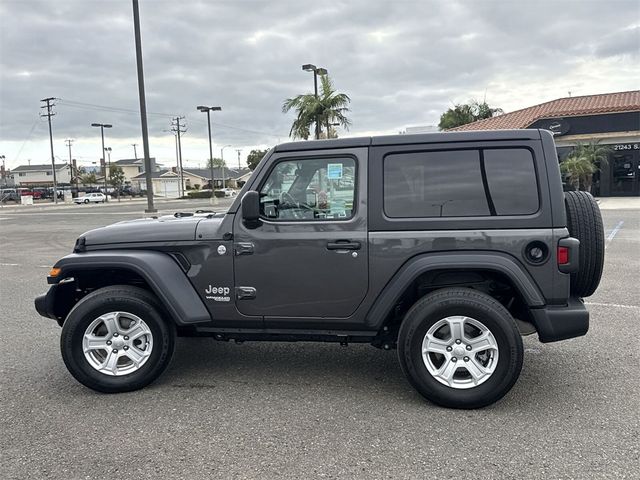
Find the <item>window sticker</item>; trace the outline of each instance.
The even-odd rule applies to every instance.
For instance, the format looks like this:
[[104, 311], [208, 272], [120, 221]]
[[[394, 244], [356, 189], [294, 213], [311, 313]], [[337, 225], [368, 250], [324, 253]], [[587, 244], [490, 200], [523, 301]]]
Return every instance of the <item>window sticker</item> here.
[[343, 163], [328, 163], [327, 166], [327, 179], [332, 180], [338, 180], [342, 178], [343, 174]]

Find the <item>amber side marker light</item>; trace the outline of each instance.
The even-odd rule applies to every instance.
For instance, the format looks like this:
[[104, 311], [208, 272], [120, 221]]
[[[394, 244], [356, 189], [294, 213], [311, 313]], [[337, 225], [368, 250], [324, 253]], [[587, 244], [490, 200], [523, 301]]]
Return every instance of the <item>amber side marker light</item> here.
[[49, 276], [52, 277], [57, 277], [61, 272], [62, 271], [61, 268], [52, 267], [50, 271], [49, 272]]

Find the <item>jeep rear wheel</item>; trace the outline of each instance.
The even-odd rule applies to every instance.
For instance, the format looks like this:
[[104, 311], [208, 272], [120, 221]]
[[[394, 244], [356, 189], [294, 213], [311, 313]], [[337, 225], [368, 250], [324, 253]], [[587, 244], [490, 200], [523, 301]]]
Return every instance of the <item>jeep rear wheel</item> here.
[[494, 403], [505, 395], [518, 379], [523, 361], [523, 345], [516, 323], [507, 310], [493, 298], [483, 293], [468, 288], [447, 288], [432, 293], [422, 298], [407, 312], [400, 329], [398, 343], [398, 353], [401, 366], [410, 383], [427, 399], [439, 405], [451, 408], [478, 408]]
[[604, 260], [604, 248], [605, 244], [603, 223], [599, 207], [591, 194], [581, 191], [565, 192], [565, 205], [567, 220], [567, 227], [570, 235], [580, 241], [579, 252], [578, 271], [571, 274], [571, 293], [581, 297], [586, 297], [592, 295], [598, 287], [602, 275]]
[[111, 286], [96, 290], [82, 299], [70, 312], [63, 325], [61, 347], [63, 359], [70, 373], [82, 384], [97, 391], [109, 393], [131, 391], [144, 387], [156, 379], [169, 364], [175, 345], [175, 327], [161, 316], [161, 310], [155, 298], [145, 290], [129, 286]]

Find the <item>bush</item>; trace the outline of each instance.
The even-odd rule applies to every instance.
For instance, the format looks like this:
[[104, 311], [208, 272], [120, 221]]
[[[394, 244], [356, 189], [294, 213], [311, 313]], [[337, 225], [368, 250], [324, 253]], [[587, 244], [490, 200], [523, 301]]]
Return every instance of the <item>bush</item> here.
[[187, 195], [188, 195], [188, 198], [193, 198], [191, 199], [198, 198], [211, 198], [211, 192], [209, 191], [199, 191], [195, 190], [197, 191], [189, 191]]

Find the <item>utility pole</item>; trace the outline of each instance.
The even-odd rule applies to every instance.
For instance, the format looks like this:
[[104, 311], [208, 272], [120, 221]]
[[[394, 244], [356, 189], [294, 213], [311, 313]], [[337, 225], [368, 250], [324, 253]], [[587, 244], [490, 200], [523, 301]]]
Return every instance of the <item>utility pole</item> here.
[[146, 213], [155, 213], [158, 211], [154, 208], [151, 164], [149, 151], [148, 128], [147, 123], [146, 100], [145, 93], [141, 38], [138, 0], [132, 0], [134, 24], [134, 31], [136, 51], [137, 70], [140, 110], [141, 126], [143, 142], [145, 173], [145, 177], [147, 189], [147, 206]]
[[77, 195], [78, 187], [78, 172], [76, 162], [72, 157], [72, 152], [71, 147], [74, 141], [73, 139], [66, 139], [65, 142], [68, 148], [69, 152], [69, 165], [74, 179], [75, 179], [76, 189], [76, 193]]
[[184, 186], [183, 169], [182, 162], [181, 139], [181, 133], [187, 133], [186, 125], [180, 123], [185, 118], [179, 116], [175, 118], [175, 123], [172, 122], [171, 131], [176, 135], [178, 159], [179, 177], [179, 195], [180, 197], [184, 196]]
[[236, 149], [238, 161], [238, 167], [241, 171], [242, 168], [241, 163], [241, 155], [242, 149]]
[[48, 97], [50, 98], [41, 99], [41, 102], [45, 102], [47, 104], [41, 106], [42, 109], [46, 108], [46, 113], [39, 115], [43, 117], [47, 116], [48, 122], [50, 141], [50, 148], [52, 169], [53, 183], [53, 191], [54, 203], [57, 204], [57, 184], [54, 153], [51, 121], [51, 117], [56, 114], [52, 112], [52, 108], [56, 105], [52, 102], [55, 100], [55, 97]]
[[134, 150], [134, 157], [137, 161], [138, 158], [137, 156], [137, 152], [136, 148], [138, 144], [134, 143], [135, 144], [130, 144], [133, 146]]

